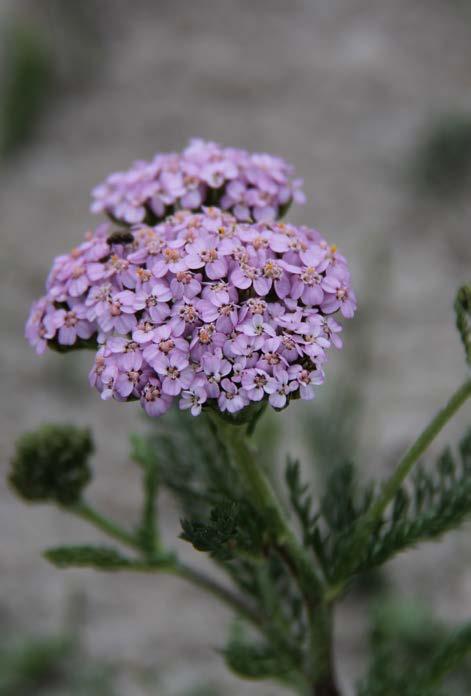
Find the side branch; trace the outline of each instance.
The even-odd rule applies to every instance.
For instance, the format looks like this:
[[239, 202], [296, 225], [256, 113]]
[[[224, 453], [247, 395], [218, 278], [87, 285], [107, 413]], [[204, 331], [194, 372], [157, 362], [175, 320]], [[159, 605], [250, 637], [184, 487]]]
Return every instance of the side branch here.
[[66, 509], [88, 522], [104, 533], [144, 556], [145, 557], [133, 560], [122, 570], [145, 572], [163, 572], [180, 577], [211, 594], [231, 609], [242, 616], [254, 626], [260, 629], [262, 621], [259, 615], [239, 597], [230, 590], [202, 572], [180, 561], [171, 554], [165, 554], [159, 558], [159, 553], [153, 558], [149, 558], [148, 553], [142, 547], [136, 535], [131, 534], [84, 502], [82, 502]]
[[381, 494], [370, 510], [367, 515], [369, 523], [374, 523], [380, 520], [385, 510], [394, 497], [414, 465], [424, 453], [435, 438], [471, 395], [471, 379], [469, 379], [455, 392], [443, 409], [440, 410], [406, 453], [400, 462], [396, 470], [390, 478], [384, 485]]

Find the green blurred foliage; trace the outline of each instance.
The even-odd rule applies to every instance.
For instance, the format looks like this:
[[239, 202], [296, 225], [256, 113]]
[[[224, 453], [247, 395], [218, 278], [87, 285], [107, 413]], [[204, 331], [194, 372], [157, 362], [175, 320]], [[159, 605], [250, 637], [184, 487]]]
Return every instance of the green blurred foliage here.
[[463, 193], [468, 187], [471, 182], [471, 113], [449, 112], [438, 117], [423, 129], [412, 157], [412, 178], [416, 189], [421, 193], [442, 200]]
[[[432, 657], [437, 654], [450, 635], [450, 628], [434, 617], [430, 609], [419, 601], [399, 599], [392, 596], [387, 596], [373, 604], [370, 617], [369, 643], [372, 657], [368, 677], [358, 692], [360, 696], [389, 696], [393, 694], [406, 693], [405, 689], [412, 687], [414, 680], [421, 672], [423, 666], [427, 667]], [[459, 665], [445, 680], [441, 686], [425, 686], [419, 691], [410, 692], [410, 696], [468, 696], [471, 679], [471, 657], [466, 657]], [[394, 691], [394, 684], [398, 690]]]
[[113, 672], [110, 665], [94, 660], [83, 654], [75, 639], [68, 634], [50, 637], [46, 636], [26, 637], [5, 640], [0, 647], [0, 696], [54, 696], [111, 696], [115, 693], [113, 685]]
[[84, 2], [64, 2], [60, 0], [34, 0], [29, 7], [27, 2], [23, 9], [12, 6], [12, 12], [7, 15], [0, 28], [0, 160], [10, 160], [35, 139], [45, 116], [64, 94], [87, 88], [100, 72], [105, 60], [111, 10], [97, 0], [88, 0]]
[[53, 72], [52, 60], [42, 35], [32, 27], [16, 22], [10, 22], [3, 28], [3, 47], [2, 74], [0, 82], [0, 157], [10, 157], [33, 138], [36, 133], [51, 96], [51, 91]]

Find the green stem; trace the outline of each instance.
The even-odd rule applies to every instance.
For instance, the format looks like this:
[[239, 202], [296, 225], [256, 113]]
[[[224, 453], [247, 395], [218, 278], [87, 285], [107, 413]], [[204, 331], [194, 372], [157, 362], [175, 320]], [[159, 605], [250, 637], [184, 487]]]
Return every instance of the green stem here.
[[223, 433], [222, 440], [234, 465], [242, 474], [247, 492], [257, 510], [264, 516], [267, 527], [271, 532], [275, 549], [282, 558], [298, 584], [305, 603], [310, 632], [310, 639], [305, 669], [315, 694], [322, 694], [334, 696], [337, 692], [333, 675], [332, 656], [332, 620], [330, 608], [322, 602], [323, 584], [314, 567], [311, 558], [306, 553], [287, 522], [283, 509], [262, 469], [256, 461], [253, 452], [247, 442], [243, 428], [226, 423], [217, 417], [213, 417], [219, 432]]
[[319, 599], [322, 595], [322, 583], [314, 568], [310, 557], [306, 554], [286, 520], [284, 511], [271, 485], [262, 469], [255, 460], [253, 451], [248, 445], [244, 428], [226, 423], [218, 418], [217, 423], [218, 430], [224, 434], [223, 442], [234, 465], [242, 474], [247, 492], [256, 508], [264, 517], [274, 539], [276, 548], [282, 549], [300, 576], [300, 582], [311, 598]]
[[471, 395], [471, 379], [465, 382], [453, 395], [443, 409], [440, 410], [406, 453], [400, 462], [396, 470], [390, 478], [384, 485], [381, 494], [368, 513], [368, 520], [372, 523], [380, 520], [385, 510], [394, 497], [414, 465], [423, 454], [435, 438], [459, 409]]
[[320, 604], [311, 624], [312, 628], [311, 637], [311, 644], [310, 648], [312, 665], [314, 670], [312, 678], [313, 690], [313, 696], [339, 696], [339, 692], [337, 688], [336, 683], [333, 661], [333, 631], [332, 608], [326, 604]]
[[109, 536], [119, 541], [125, 545], [134, 549], [140, 549], [138, 541], [136, 537], [122, 528], [117, 524], [108, 518], [102, 515], [91, 506], [84, 502], [81, 502], [71, 507], [67, 507], [67, 511], [71, 512], [90, 523], [94, 526], [102, 531]]
[[[395, 496], [415, 464], [424, 453], [435, 438], [471, 395], [471, 379], [469, 379], [455, 392], [444, 407], [440, 410], [407, 451], [392, 475], [383, 485], [381, 493], [364, 517], [359, 519], [355, 529], [351, 535], [350, 544], [351, 555], [353, 560], [360, 553], [367, 537], [375, 526], [380, 523], [386, 509]], [[346, 580], [341, 580], [333, 586], [328, 588], [324, 596], [324, 601], [330, 605], [343, 592], [346, 584]]]
[[144, 497], [143, 501], [141, 525], [138, 531], [140, 544], [147, 554], [151, 556], [160, 550], [160, 538], [158, 526], [156, 523], [157, 510], [156, 512], [157, 501], [158, 477], [157, 467], [154, 461], [146, 465], [143, 476], [143, 493]]

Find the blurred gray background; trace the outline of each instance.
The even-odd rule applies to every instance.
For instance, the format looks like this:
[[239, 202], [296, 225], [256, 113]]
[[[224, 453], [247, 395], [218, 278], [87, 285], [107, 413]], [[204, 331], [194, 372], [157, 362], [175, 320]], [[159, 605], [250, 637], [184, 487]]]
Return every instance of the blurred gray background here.
[[[88, 212], [90, 188], [112, 170], [127, 167], [133, 159], [183, 147], [189, 137], [200, 136], [229, 145], [278, 154], [293, 162], [304, 180], [308, 203], [289, 212], [291, 220], [317, 227], [349, 257], [360, 307], [356, 323], [345, 326], [345, 350], [329, 364], [327, 385], [310, 408], [337, 422], [337, 395], [353, 389], [359, 400], [355, 408], [356, 450], [366, 473], [380, 477], [462, 379], [464, 363], [451, 309], [456, 287], [471, 276], [471, 8], [466, 0], [271, 0], [113, 1], [3, 0], [0, 5], [1, 60], [0, 101], [0, 196], [2, 340], [2, 481], [0, 485], [0, 620], [12, 633], [59, 631], [76, 597], [82, 597], [79, 621], [87, 652], [118, 666], [112, 693], [122, 696], [189, 693], [195, 684], [208, 684], [199, 692], [246, 696], [280, 694], [278, 687], [240, 682], [227, 673], [215, 648], [223, 644], [228, 614], [179, 580], [161, 576], [102, 575], [91, 572], [54, 570], [39, 555], [46, 545], [94, 540], [94, 531], [50, 508], [27, 508], [8, 491], [4, 474], [16, 435], [45, 421], [68, 420], [94, 426], [97, 444], [92, 500], [117, 518], [131, 522], [137, 510], [139, 483], [135, 466], [128, 459], [127, 431], [146, 429], [138, 408], [101, 401], [85, 380], [92, 356], [48, 354], [38, 359], [23, 339], [23, 326], [31, 301], [41, 293], [52, 257], [73, 247], [94, 221]], [[389, 582], [404, 596], [428, 601], [441, 618], [452, 621], [468, 616], [471, 605], [470, 549], [466, 531], [396, 560], [387, 567]], [[367, 601], [346, 601], [339, 612], [336, 630], [342, 680], [349, 689], [363, 669]], [[310, 457], [303, 435], [309, 421], [297, 403], [277, 421], [285, 430], [282, 449]], [[175, 538], [179, 523], [169, 500], [163, 499], [164, 525], [167, 538]], [[452, 440], [471, 419], [469, 407], [440, 442]], [[182, 553], [193, 554], [178, 540]]]

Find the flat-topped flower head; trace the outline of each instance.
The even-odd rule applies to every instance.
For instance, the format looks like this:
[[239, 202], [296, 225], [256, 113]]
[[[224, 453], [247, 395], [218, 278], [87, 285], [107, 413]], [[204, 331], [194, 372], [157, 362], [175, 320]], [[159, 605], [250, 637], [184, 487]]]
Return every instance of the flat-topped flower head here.
[[[285, 212], [292, 202], [304, 203], [305, 199], [301, 189], [302, 183], [301, 179], [293, 179], [293, 168], [281, 158], [266, 154], [254, 154], [238, 149], [222, 147], [216, 143], [195, 139], [180, 153], [157, 154], [150, 162], [137, 161], [126, 171], [113, 173], [92, 190], [93, 203], [90, 210], [95, 213], [106, 213], [113, 219], [129, 225], [145, 221], [155, 222], [178, 210], [186, 209], [196, 211], [207, 205], [218, 205], [221, 209], [229, 211], [240, 221], [277, 219]], [[219, 273], [222, 265], [215, 260], [216, 268], [212, 273]], [[195, 259], [202, 249], [193, 249]]]
[[[175, 402], [196, 416], [208, 407], [235, 415], [254, 403], [267, 403], [276, 409], [285, 408], [292, 399], [313, 399], [316, 387], [324, 381], [324, 365], [331, 347], [341, 348], [340, 326], [333, 315], [353, 316], [356, 304], [346, 260], [313, 229], [274, 222], [242, 222], [219, 208], [209, 207], [198, 213], [180, 211], [153, 227], [138, 223], [122, 235], [102, 225], [72, 252], [56, 259], [47, 282], [46, 295], [33, 305], [25, 334], [39, 354], [48, 346], [65, 351], [93, 343], [98, 351], [89, 378], [104, 400], [111, 398], [121, 402], [138, 400], [149, 415], [161, 415]], [[209, 169], [207, 178], [219, 176], [221, 170]]]

